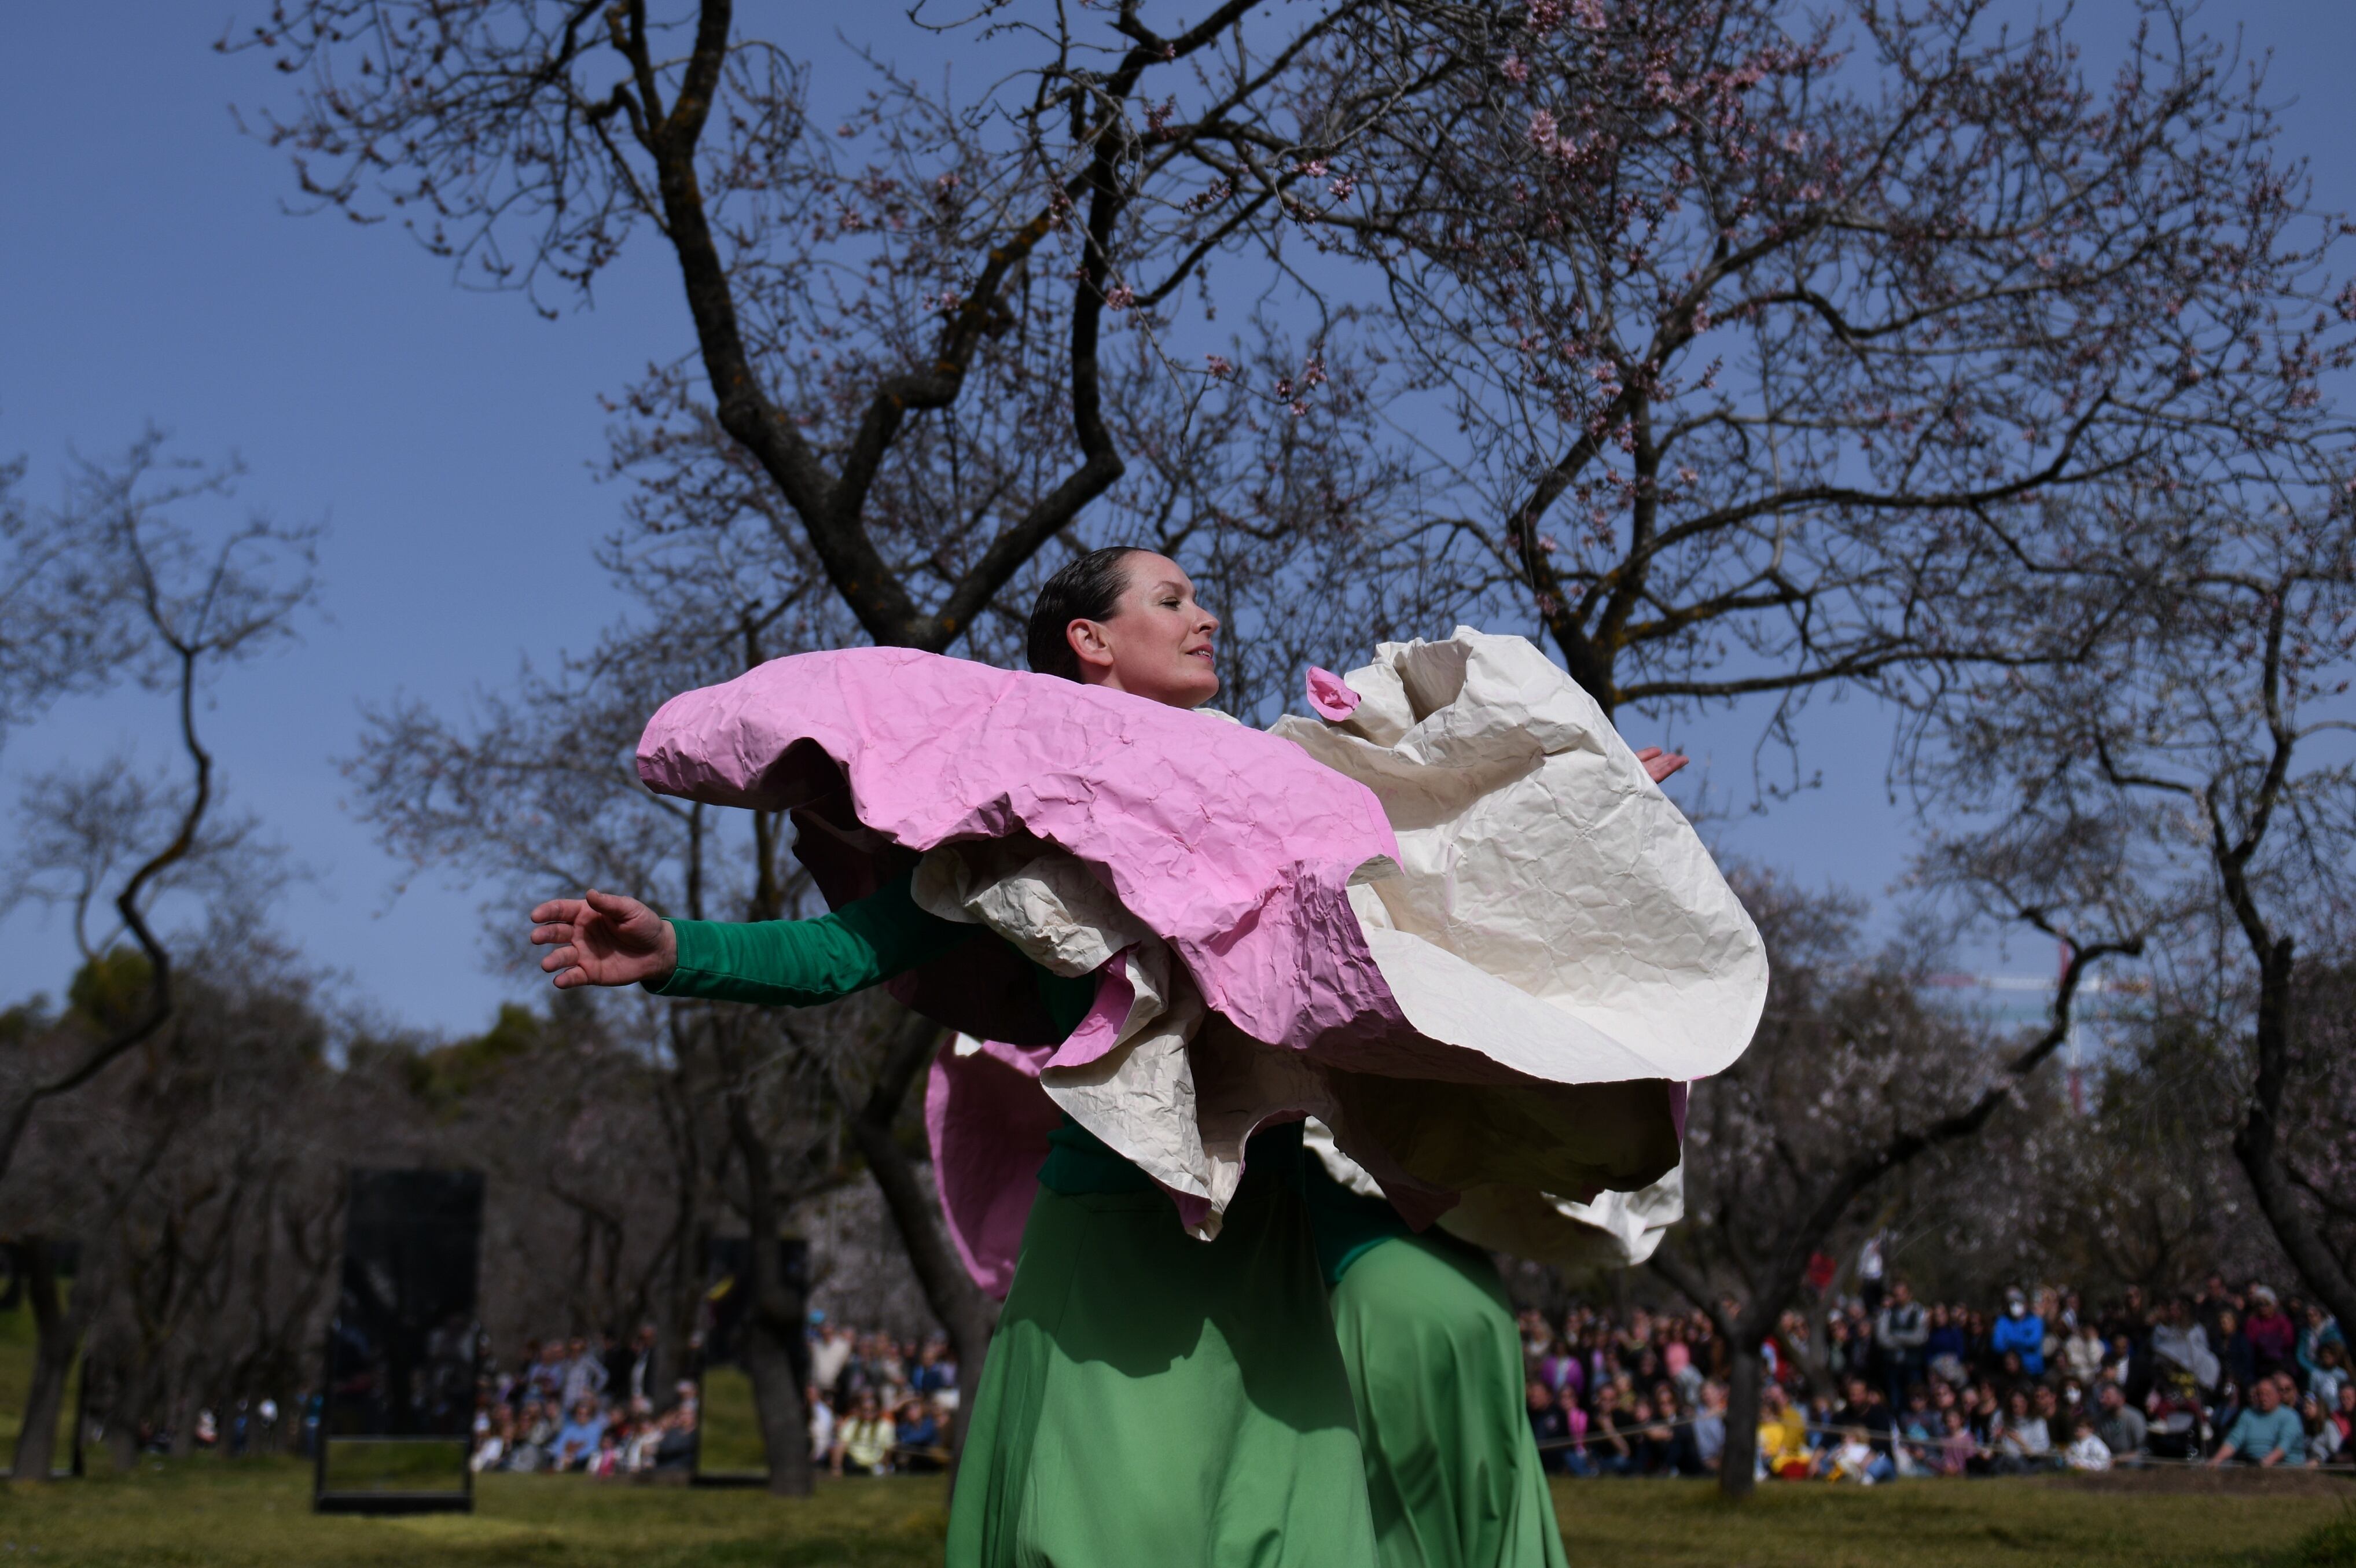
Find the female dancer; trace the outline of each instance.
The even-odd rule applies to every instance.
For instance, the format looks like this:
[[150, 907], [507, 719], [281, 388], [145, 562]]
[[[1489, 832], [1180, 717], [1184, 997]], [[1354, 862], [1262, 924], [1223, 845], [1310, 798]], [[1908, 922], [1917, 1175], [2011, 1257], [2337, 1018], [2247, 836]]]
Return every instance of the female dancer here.
[[[1387, 1191], [1414, 1197], [1478, 1188], [1492, 1217], [1511, 1217], [1511, 1193], [1642, 1186], [1675, 1162], [1676, 1082], [1719, 1070], [1747, 1039], [1765, 986], [1756, 933], [1687, 827], [1586, 699], [1525, 642], [1461, 631], [1446, 644], [1387, 646], [1290, 748], [1228, 724], [1208, 732], [1140, 711], [1194, 706], [1215, 692], [1210, 621], [1174, 564], [1131, 550], [1099, 554], [1058, 575], [1033, 616], [1033, 667], [1128, 698], [1061, 703], [1023, 678], [886, 649], [803, 656], [665, 706], [641, 746], [640, 771], [656, 789], [723, 804], [796, 806], [798, 852], [844, 908], [809, 927], [676, 927], [605, 894], [541, 908], [559, 984], [652, 980], [666, 993], [794, 1003], [820, 1000], [905, 970], [920, 989], [988, 944], [972, 925], [919, 911], [962, 909], [1040, 961], [1032, 989], [1052, 1017], [1054, 1097], [1130, 1152], [1127, 1159], [1071, 1122], [1041, 1146], [991, 1223], [1030, 1209], [1001, 1337], [989, 1360], [950, 1530], [952, 1562], [1369, 1561], [1374, 1552], [1350, 1394], [1310, 1243], [1297, 1120], [1255, 1137], [1243, 1162], [1221, 1136], [1313, 1105], [1351, 1119]], [[1488, 1368], [1490, 1292], [1462, 1275], [1388, 1318], [1472, 1349], [1423, 1357], [1426, 1383], [1501, 1382], [1451, 1442], [1505, 1485], [1462, 1487], [1462, 1454], [1441, 1463], [1412, 1397], [1390, 1423], [1371, 1383], [1355, 1402], [1384, 1445], [1366, 1472], [1404, 1499], [1383, 1543], [1386, 1562], [1551, 1562], [1544, 1489], [1491, 1415], [1514, 1406], [1515, 1371]], [[853, 903], [813, 859], [948, 851], [971, 838], [1093, 868], [1062, 886], [1046, 860], [966, 897], [900, 880]], [[638, 927], [643, 968], [593, 974], [576, 957], [602, 918]], [[1451, 1257], [1387, 1235], [1336, 1270], [1344, 1285]], [[1528, 857], [1559, 855], [1578, 906], [1528, 882]], [[781, 985], [780, 945], [808, 947], [832, 968]], [[920, 1011], [970, 1014], [985, 996], [972, 986]], [[1187, 1009], [1195, 986], [1216, 1012], [1191, 1047]], [[1074, 917], [1058, 899], [1099, 904], [1109, 889], [1126, 907]], [[1184, 961], [1154, 994], [1153, 952]], [[1504, 1500], [1507, 1529], [1442, 1516], [1488, 1513]], [[1379, 1338], [1361, 1338], [1362, 1371], [1382, 1360]]]
[[[1565, 1561], [1551, 1501], [1524, 1410], [1519, 1336], [1494, 1266], [1481, 1249], [1434, 1229], [1419, 1236], [1322, 1132], [1301, 1174], [1320, 1267], [1329, 1285], [1335, 1332], [1352, 1389], [1383, 1568], [1555, 1568]], [[1108, 617], [1119, 582], [1082, 575], [1086, 567], [1050, 586], [1033, 621], [1033, 669], [1071, 679], [1088, 678], [1094, 624]], [[1024, 1059], [1007, 1051], [960, 1070], [998, 1081], [983, 1093], [1021, 1097], [1001, 1074]], [[958, 1234], [980, 1284], [1005, 1290], [1003, 1262], [973, 1256], [980, 1236]], [[1654, 747], [1635, 755], [1656, 784], [1686, 763]], [[971, 1119], [980, 1138], [1002, 1139], [1008, 1127], [986, 1113]], [[957, 1093], [956, 1064], [945, 1062], [935, 1073], [941, 1096]], [[1328, 1175], [1323, 1160], [1340, 1163], [1359, 1183], [1355, 1192]], [[1210, 696], [1212, 684], [1172, 691], [1183, 706]], [[937, 1170], [947, 1170], [961, 1150], [936, 1147]], [[959, 1230], [958, 1194], [944, 1187], [953, 1231]]]
[[[1071, 1121], [1055, 1134], [972, 1415], [951, 1516], [948, 1559], [954, 1565], [1146, 1563], [1364, 1568], [1376, 1557], [1350, 1387], [1334, 1339], [1301, 1192], [1304, 1173], [1298, 1121], [1257, 1135], [1215, 1241], [1190, 1238], [1167, 1195], [1129, 1161]], [[557, 987], [640, 984], [662, 995], [809, 1007], [846, 996], [994, 936], [919, 909], [907, 875], [819, 920], [735, 925], [663, 919], [638, 901], [597, 891], [538, 906], [532, 936]], [[1031, 660], [1038, 669], [1177, 708], [1196, 708], [1217, 691], [1212, 617], [1176, 563], [1144, 549], [1099, 550], [1063, 569], [1042, 593], [1029, 627]], [[1077, 1026], [1098, 992], [1094, 976], [1074, 980], [1033, 965], [1039, 998], [1060, 1030]]]

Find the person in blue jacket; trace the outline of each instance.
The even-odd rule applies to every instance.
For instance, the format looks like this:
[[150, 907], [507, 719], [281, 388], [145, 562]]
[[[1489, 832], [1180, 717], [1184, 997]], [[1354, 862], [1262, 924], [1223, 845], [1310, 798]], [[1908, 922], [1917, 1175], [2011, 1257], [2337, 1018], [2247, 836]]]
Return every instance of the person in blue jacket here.
[[2043, 1351], [2045, 1327], [2040, 1316], [2029, 1310], [2023, 1293], [2017, 1287], [2008, 1290], [2004, 1314], [1991, 1329], [1989, 1349], [1992, 1356], [1999, 1360], [2008, 1351], [2019, 1354], [2023, 1371], [2031, 1378], [2041, 1378], [2045, 1369]]

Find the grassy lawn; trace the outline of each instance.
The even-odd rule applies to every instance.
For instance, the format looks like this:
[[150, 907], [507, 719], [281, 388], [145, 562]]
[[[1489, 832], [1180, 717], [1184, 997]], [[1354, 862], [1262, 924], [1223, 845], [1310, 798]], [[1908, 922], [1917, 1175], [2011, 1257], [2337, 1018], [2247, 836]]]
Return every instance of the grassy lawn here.
[[[602, 1485], [574, 1477], [494, 1477], [484, 1481], [475, 1515], [384, 1519], [316, 1516], [308, 1509], [309, 1468], [289, 1459], [225, 1461], [203, 1456], [179, 1465], [149, 1460], [134, 1474], [46, 1487], [13, 1485], [0, 1503], [0, 1564], [39, 1563], [62, 1568], [316, 1568], [432, 1564], [435, 1568], [907, 1568], [939, 1563], [946, 1499], [937, 1477], [823, 1482], [814, 1502], [788, 1504], [758, 1492]], [[2196, 1564], [2305, 1568], [2356, 1563], [2355, 1489], [2331, 1483], [2180, 1491], [2130, 1482], [2101, 1489], [1993, 1481], [1836, 1491], [1817, 1487], [1770, 1488], [1740, 1510], [1723, 1509], [1704, 1484], [1643, 1482], [1563, 1484], [1557, 1494], [1572, 1563], [1721, 1568], [2162, 1568]]]
[[73, 1568], [507, 1568], [509, 1564], [580, 1568], [898, 1568], [938, 1563], [946, 1518], [939, 1479], [914, 1477], [834, 1483], [824, 1480], [815, 1501], [793, 1505], [755, 1491], [595, 1484], [576, 1477], [494, 1476], [483, 1480], [475, 1514], [380, 1518], [315, 1515], [310, 1509], [311, 1471], [298, 1460], [198, 1457], [179, 1464], [149, 1460], [132, 1476], [39, 1487], [12, 1484], [0, 1508], [0, 1563]]
[[1558, 1482], [1555, 1499], [1573, 1565], [1639, 1563], [1645, 1568], [2173, 1568], [2201, 1563], [2300, 1568], [2356, 1563], [2356, 1533], [2348, 1529], [2356, 1484], [2329, 1477], [2222, 1477], [2223, 1487], [2199, 1486], [2210, 1477], [2120, 1477], [2097, 1489], [2050, 1481], [1926, 1482], [1862, 1489], [1801, 1484], [1763, 1486], [1749, 1505], [1727, 1509], [1706, 1482]]

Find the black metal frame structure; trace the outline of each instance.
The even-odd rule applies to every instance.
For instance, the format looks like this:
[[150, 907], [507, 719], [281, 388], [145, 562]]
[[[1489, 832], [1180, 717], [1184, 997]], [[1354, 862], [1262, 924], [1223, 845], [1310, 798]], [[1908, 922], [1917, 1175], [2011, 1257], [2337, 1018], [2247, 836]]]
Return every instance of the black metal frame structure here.
[[[480, 1349], [477, 1307], [483, 1191], [483, 1175], [473, 1170], [353, 1170], [349, 1173], [342, 1285], [323, 1356], [323, 1404], [315, 1453], [314, 1509], [322, 1513], [409, 1514], [473, 1510], [474, 1477], [470, 1463]], [[455, 1445], [458, 1457], [455, 1488], [410, 1489], [333, 1489], [330, 1461], [338, 1442], [386, 1445]], [[455, 1336], [464, 1336], [464, 1358], [449, 1352]], [[453, 1392], [463, 1366], [463, 1394]]]

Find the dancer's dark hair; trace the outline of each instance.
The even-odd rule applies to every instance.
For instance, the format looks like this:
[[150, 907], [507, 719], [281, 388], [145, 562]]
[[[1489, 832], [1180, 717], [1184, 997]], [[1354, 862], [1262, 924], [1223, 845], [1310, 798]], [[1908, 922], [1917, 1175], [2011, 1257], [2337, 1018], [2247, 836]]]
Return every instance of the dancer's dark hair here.
[[1080, 662], [1066, 635], [1071, 621], [1082, 619], [1102, 622], [1110, 618], [1129, 583], [1123, 563], [1128, 556], [1146, 552], [1141, 546], [1122, 545], [1093, 549], [1061, 567], [1044, 584], [1035, 599], [1026, 627], [1026, 657], [1033, 671], [1077, 682], [1083, 677]]

